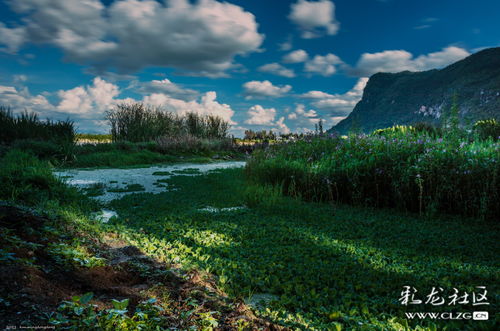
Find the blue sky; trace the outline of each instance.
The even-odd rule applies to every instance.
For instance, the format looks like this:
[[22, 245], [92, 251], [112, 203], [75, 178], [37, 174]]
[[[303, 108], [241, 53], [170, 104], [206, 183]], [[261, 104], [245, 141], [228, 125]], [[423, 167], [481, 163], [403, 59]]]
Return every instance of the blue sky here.
[[232, 123], [232, 133], [240, 136], [245, 129], [264, 129], [282, 132], [311, 130], [320, 118], [329, 127], [348, 115], [361, 96], [368, 77], [377, 72], [417, 71], [443, 67], [483, 48], [500, 46], [500, 2], [496, 0], [355, 0], [286, 1], [242, 0], [225, 1], [151, 0], [0, 0], [0, 103], [9, 106], [15, 111], [29, 110], [54, 119], [72, 118], [81, 132], [107, 132], [104, 111], [121, 102], [143, 102], [179, 113], [190, 111], [217, 114]]

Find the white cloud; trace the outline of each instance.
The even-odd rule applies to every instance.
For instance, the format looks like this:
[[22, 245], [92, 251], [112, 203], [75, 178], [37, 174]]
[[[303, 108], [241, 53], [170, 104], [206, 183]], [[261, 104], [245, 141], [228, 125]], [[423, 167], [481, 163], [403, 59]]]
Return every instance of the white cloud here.
[[299, 97], [307, 99], [319, 99], [332, 98], [335, 96], [331, 94], [330, 94], [320, 91], [313, 90], [306, 93], [299, 95]]
[[342, 64], [343, 62], [339, 57], [333, 54], [329, 53], [324, 56], [317, 55], [313, 58], [307, 61], [304, 66], [304, 71], [312, 74], [316, 74], [324, 76], [329, 76], [333, 75], [336, 71], [336, 65]]
[[26, 110], [32, 112], [36, 112], [37, 114], [41, 114], [45, 111], [49, 110], [53, 110], [53, 107], [46, 98], [46, 97], [40, 94], [35, 96], [31, 94], [27, 88], [18, 88], [11, 86], [0, 86], [0, 99], [3, 106], [10, 107], [14, 111], [22, 111]]
[[285, 117], [280, 117], [278, 121], [276, 123], [277, 131], [281, 133], [286, 134], [290, 133], [291, 131], [285, 123], [284, 124]]
[[220, 76], [233, 66], [234, 56], [258, 50], [264, 38], [257, 30], [258, 26], [253, 15], [237, 5], [213, 0], [204, 0], [193, 3], [187, 0], [173, 0], [163, 3], [153, 0], [128, 0], [116, 1], [107, 7], [98, 0], [26, 0], [10, 2], [13, 9], [23, 16], [24, 25], [13, 29], [0, 25], [0, 44], [5, 45], [7, 50], [15, 51], [24, 43], [28, 42], [54, 45], [62, 49], [69, 60], [84, 64], [88, 64], [103, 71], [111, 67], [117, 68], [121, 71], [132, 72], [150, 66], [172, 67], [205, 76]]
[[9, 28], [4, 25], [1, 21], [0, 24], [0, 45], [4, 45], [6, 47], [0, 47], [0, 51], [10, 53], [14, 53], [18, 51], [20, 47], [25, 41], [25, 29], [20, 27], [13, 28]]
[[264, 72], [270, 73], [276, 75], [291, 78], [295, 77], [295, 72], [291, 69], [285, 67], [278, 63], [269, 63], [258, 68], [259, 71]]
[[291, 36], [289, 36], [286, 41], [285, 41], [277, 46], [279, 46], [279, 50], [284, 51], [288, 51], [292, 49], [293, 47], [292, 39]]
[[304, 62], [308, 59], [308, 55], [307, 52], [301, 49], [290, 52], [284, 56], [283, 57], [283, 62], [288, 63], [297, 63]]
[[246, 124], [257, 125], [272, 125], [276, 114], [276, 109], [272, 108], [264, 108], [259, 105], [255, 105], [250, 108], [247, 112], [248, 118], [245, 122]]
[[440, 51], [419, 56], [415, 58], [411, 53], [403, 50], [391, 50], [375, 53], [364, 53], [358, 61], [356, 67], [352, 70], [354, 74], [362, 76], [369, 76], [378, 72], [389, 72], [393, 73], [407, 70], [414, 71], [420, 71], [443, 67], [466, 57], [471, 54], [465, 49], [453, 46], [449, 46]]
[[73, 114], [77, 114], [86, 117], [93, 117], [97, 114], [101, 114], [120, 101], [115, 98], [120, 94], [118, 86], [114, 84], [106, 82], [99, 77], [93, 79], [93, 85], [83, 87], [82, 85], [69, 90], [61, 90], [57, 93], [61, 101], [57, 107], [57, 111]]
[[313, 99], [312, 105], [316, 108], [323, 111], [327, 111], [334, 116], [344, 116], [351, 112], [354, 107], [361, 98], [363, 93], [364, 88], [369, 79], [365, 77], [359, 79], [353, 88], [344, 94], [330, 94], [320, 91], [311, 91], [298, 96], [307, 99]]
[[273, 85], [270, 81], [267, 80], [263, 81], [250, 81], [243, 84], [245, 98], [248, 99], [256, 98], [273, 97], [280, 97], [290, 91], [292, 87], [290, 85], [278, 86]]
[[189, 112], [193, 112], [202, 115], [215, 115], [220, 117], [232, 124], [237, 124], [232, 119], [234, 112], [229, 105], [220, 103], [216, 100], [217, 96], [216, 92], [210, 91], [201, 96], [199, 101], [194, 100], [190, 101], [186, 101], [174, 98], [162, 93], [154, 93], [143, 98], [143, 102], [146, 104], [159, 106], [166, 110], [179, 114], [184, 114]]
[[160, 93], [165, 94], [178, 99], [187, 100], [193, 100], [199, 95], [198, 91], [191, 89], [183, 88], [167, 79], [161, 80], [154, 80], [147, 82], [142, 82], [135, 80], [130, 83], [129, 88], [134, 90], [139, 93], [145, 95], [155, 93]]
[[307, 39], [319, 37], [325, 33], [328, 35], [336, 35], [340, 25], [335, 18], [335, 7], [334, 3], [328, 0], [310, 1], [300, 0], [296, 3], [291, 5], [291, 12], [289, 16], [289, 19], [300, 27], [302, 31], [302, 37]]

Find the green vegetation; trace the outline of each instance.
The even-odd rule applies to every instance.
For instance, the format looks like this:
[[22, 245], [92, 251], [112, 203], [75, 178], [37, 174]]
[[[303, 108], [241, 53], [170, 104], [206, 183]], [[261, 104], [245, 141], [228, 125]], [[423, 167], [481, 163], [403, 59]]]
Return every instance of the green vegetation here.
[[[152, 330], [169, 328], [210, 330], [219, 327], [226, 329], [255, 329], [264, 327], [265, 323], [245, 311], [237, 311], [235, 302], [221, 296], [220, 292], [190, 280], [195, 274], [172, 268], [169, 264], [162, 264], [140, 253], [145, 249], [131, 246], [112, 248], [123, 244], [113, 226], [108, 226], [92, 219], [91, 215], [102, 207], [84, 196], [75, 189], [68, 187], [52, 175], [49, 163], [21, 151], [11, 149], [0, 161], [0, 182], [5, 185], [0, 186], [0, 286], [0, 327], [11, 325], [26, 327], [37, 325], [52, 325], [58, 328], [76, 330]], [[63, 301], [58, 307], [54, 305], [54, 300]], [[203, 280], [215, 284], [206, 275]], [[13, 206], [20, 203], [32, 208]]]
[[499, 122], [494, 119], [489, 119], [487, 120], [483, 120], [479, 121], [474, 124], [474, 130], [477, 135], [482, 139], [486, 140], [487, 139], [500, 140], [500, 122]]
[[[146, 194], [141, 184], [128, 185], [123, 189], [107, 189], [116, 192], [137, 192], [103, 206], [88, 197], [102, 195], [107, 186], [99, 183], [81, 191], [67, 186], [52, 175], [52, 164], [76, 167], [117, 167], [166, 162], [208, 161], [222, 150], [227, 155], [237, 155], [225, 141], [194, 132], [206, 132], [195, 117], [181, 120], [187, 130], [175, 139], [166, 135], [144, 142], [117, 141], [113, 143], [83, 144], [62, 149], [57, 141], [26, 140], [24, 135], [10, 142], [0, 157], [0, 201], [0, 228], [0, 321], [14, 318], [18, 325], [51, 325], [65, 329], [110, 330], [160, 329], [205, 330], [228, 329], [249, 330], [270, 328], [274, 325], [303, 330], [489, 330], [498, 324], [499, 261], [497, 257], [500, 228], [495, 221], [500, 213], [500, 144], [495, 120], [478, 122], [471, 133], [460, 130], [454, 114], [451, 126], [437, 129], [430, 125], [398, 126], [377, 131], [370, 135], [326, 136], [319, 125], [317, 135], [292, 135], [265, 143], [251, 156], [246, 169], [217, 169], [203, 174], [193, 167], [170, 172], [156, 172], [157, 183], [175, 189], [157, 194]], [[479, 310], [471, 302], [461, 305], [403, 305], [399, 300], [405, 285], [418, 289], [417, 296], [424, 301], [433, 288], [443, 288], [441, 295], [448, 299], [455, 289], [470, 294], [485, 285], [490, 305], [479, 307], [490, 312], [490, 321], [409, 320], [405, 312], [458, 312]], [[117, 212], [106, 224], [93, 219], [104, 206]], [[145, 116], [171, 116], [156, 114], [157, 110], [131, 109]], [[131, 137], [153, 139], [139, 126]], [[252, 317], [243, 302], [251, 303], [259, 318]], [[33, 209], [22, 209], [11, 204], [22, 204]], [[265, 298], [265, 303], [256, 303], [257, 298]]]
[[139, 304], [131, 317], [127, 315], [128, 311], [129, 299], [124, 299], [120, 301], [116, 300], [112, 300], [112, 308], [104, 310], [98, 310], [96, 305], [90, 303], [93, 297], [93, 293], [89, 292], [81, 296], [73, 296], [71, 301], [65, 301], [58, 307], [58, 311], [56, 315], [50, 318], [49, 323], [57, 327], [62, 327], [71, 326], [72, 329], [79, 330], [153, 330], [162, 326], [162, 320], [159, 315], [164, 309], [160, 306], [155, 304], [157, 300], [151, 299]]
[[10, 109], [0, 105], [0, 144], [10, 144], [17, 140], [23, 139], [49, 141], [62, 145], [66, 143], [73, 143], [75, 136], [74, 124], [70, 121], [58, 121], [56, 122], [48, 120], [42, 122], [35, 113], [24, 112], [18, 115], [14, 115]]
[[109, 192], [116, 192], [120, 193], [127, 192], [137, 192], [144, 191], [145, 189], [143, 185], [137, 184], [126, 184], [128, 185], [124, 188], [110, 188], [106, 190]]
[[315, 201], [329, 201], [363, 206], [384, 207], [393, 207], [432, 216], [437, 212], [451, 213], [478, 217], [484, 219], [495, 219], [500, 213], [500, 146], [498, 142], [486, 141], [473, 141], [437, 138], [424, 134], [412, 134], [412, 129], [401, 127], [390, 130], [382, 130], [371, 136], [350, 136], [345, 139], [338, 137], [321, 137], [292, 144], [274, 145], [267, 149], [255, 153], [249, 162], [247, 172], [254, 181], [280, 186], [283, 193]]
[[230, 124], [219, 117], [210, 115], [203, 116], [195, 113], [188, 113], [182, 116], [153, 107], [147, 106], [141, 103], [135, 103], [133, 104], [121, 104], [117, 106], [112, 110], [108, 111], [106, 117], [110, 124], [111, 128], [111, 133], [113, 141], [124, 141], [136, 142], [153, 141], [161, 137], [167, 138], [176, 137], [187, 135], [198, 138], [219, 139], [223, 139], [227, 137]]
[[[500, 120], [500, 99], [498, 94], [500, 82], [500, 47], [496, 47], [477, 52], [466, 58], [439, 70], [431, 70], [419, 72], [379, 73], [371, 76], [363, 92], [363, 97], [346, 119], [341, 121], [329, 131], [344, 134], [354, 131], [355, 126], [367, 133], [377, 129], [389, 127], [396, 124], [403, 125], [412, 125], [418, 122], [426, 121], [439, 125], [443, 117], [448, 117], [455, 112], [461, 125], [489, 118]], [[454, 96], [459, 96], [455, 101], [456, 108], [452, 109]]]
[[[461, 307], [403, 306], [398, 302], [403, 286], [412, 285], [422, 293], [427, 292], [434, 286], [440, 286], [451, 292], [454, 286], [463, 291], [471, 291], [480, 284], [487, 286], [489, 293], [498, 291], [498, 262], [496, 258], [498, 227], [492, 224], [486, 232], [475, 220], [446, 217], [430, 219], [388, 210], [376, 210], [339, 205], [334, 208], [328, 204], [304, 202], [284, 196], [272, 186], [267, 187], [248, 185], [242, 169], [228, 169], [196, 177], [174, 176], [168, 180], [169, 185], [174, 185], [179, 190], [153, 195], [133, 195], [110, 203], [120, 216], [109, 225], [119, 237], [162, 261], [173, 261], [188, 269], [202, 270], [217, 275], [218, 285], [232, 297], [246, 298], [259, 293], [273, 294], [278, 298], [258, 312], [281, 324], [294, 328], [324, 330], [334, 328], [368, 330], [381, 329], [398, 330], [410, 325], [413, 330], [418, 322], [427, 330], [432, 330], [432, 321], [406, 321], [403, 312], [419, 310], [434, 311], [469, 309]], [[449, 329], [474, 330], [478, 324], [446, 321], [441, 326], [447, 325]], [[245, 205], [251, 208], [214, 213], [203, 212], [200, 208], [207, 206], [220, 208]], [[496, 304], [492, 298], [488, 310], [495, 311]]]

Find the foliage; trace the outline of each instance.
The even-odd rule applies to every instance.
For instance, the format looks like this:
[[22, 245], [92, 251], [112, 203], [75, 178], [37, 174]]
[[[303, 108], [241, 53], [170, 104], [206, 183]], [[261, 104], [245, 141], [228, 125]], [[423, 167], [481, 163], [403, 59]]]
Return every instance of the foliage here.
[[103, 310], [99, 310], [96, 305], [90, 303], [93, 298], [93, 293], [87, 293], [81, 296], [73, 296], [71, 301], [65, 301], [59, 306], [58, 311], [49, 321], [50, 324], [64, 330], [119, 330], [123, 331], [128, 330], [141, 330], [145, 329], [150, 330], [158, 329], [165, 324], [165, 320], [160, 318], [163, 309], [159, 306], [155, 304], [156, 300], [152, 299], [139, 304], [131, 316], [127, 316], [129, 300], [125, 299], [120, 301], [116, 300], [112, 300], [112, 308]]
[[81, 244], [77, 242], [70, 245], [66, 243], [60, 242], [62, 243], [50, 243], [47, 248], [47, 252], [62, 266], [68, 266], [85, 267], [89, 268], [106, 265], [103, 258], [95, 257], [87, 250], [86, 246]]
[[106, 117], [111, 127], [111, 133], [113, 141], [121, 141], [142, 142], [153, 141], [163, 136], [172, 136], [188, 134], [199, 138], [220, 139], [228, 137], [229, 123], [217, 116], [209, 115], [201, 115], [194, 113], [188, 113], [182, 116], [156, 107], [147, 106], [141, 103], [134, 103], [132, 104], [121, 104], [106, 113]]
[[[242, 169], [226, 169], [213, 173], [194, 177], [188, 176], [174, 176], [167, 180], [178, 190], [154, 195], [147, 194], [130, 196], [112, 202], [111, 207], [121, 216], [106, 225], [122, 239], [161, 261], [182, 265], [187, 270], [193, 269], [204, 270], [217, 276], [219, 287], [231, 297], [247, 298], [257, 293], [275, 294], [278, 300], [258, 309], [258, 313], [292, 329], [323, 330], [337, 329], [358, 330], [433, 330], [432, 320], [405, 320], [403, 312], [416, 311], [472, 310], [473, 306], [402, 306], [398, 301], [403, 285], [412, 285], [422, 292], [428, 292], [434, 285], [450, 290], [455, 287], [471, 292], [478, 284], [486, 285], [489, 294], [498, 291], [498, 260], [493, 249], [498, 237], [498, 226], [492, 226], [486, 231], [473, 220], [456, 218], [421, 218], [388, 210], [376, 210], [307, 202], [280, 196], [279, 191], [269, 186], [259, 190], [256, 186], [248, 188]], [[474, 330], [478, 321], [439, 322], [440, 328]], [[245, 205], [250, 208], [209, 213], [199, 209], [207, 206], [221, 208]], [[486, 310], [496, 311], [497, 304], [493, 298]], [[483, 327], [493, 326], [494, 318]]]
[[397, 73], [378, 73], [371, 76], [363, 91], [363, 97], [356, 105], [347, 118], [341, 121], [331, 129], [345, 135], [356, 126], [356, 122], [367, 133], [377, 129], [391, 126], [395, 124], [408, 125], [423, 121], [439, 124], [443, 115], [448, 116], [445, 108], [453, 103], [453, 95], [459, 95], [460, 122], [475, 121], [483, 118], [494, 117], [499, 120], [500, 99], [497, 94], [500, 83], [500, 47], [483, 50], [441, 69], [416, 72], [405, 71]]
[[[491, 142], [475, 142], [438, 139], [422, 134], [401, 133], [402, 127], [387, 130], [380, 136], [351, 136], [346, 139], [338, 138], [315, 138], [305, 141], [270, 146], [267, 150], [255, 152], [248, 163], [247, 172], [250, 178], [257, 182], [281, 186], [285, 194], [295, 195], [299, 194], [304, 198], [315, 201], [327, 200], [349, 204], [380, 207], [394, 207], [404, 210], [423, 213], [445, 212], [487, 218], [494, 218], [500, 214], [500, 206], [497, 202], [500, 198], [500, 144]], [[386, 135], [396, 129], [399, 135]]]
[[497, 140], [497, 142], [500, 138], [500, 122], [494, 119], [486, 119], [488, 120], [483, 120], [477, 121], [474, 125], [473, 129], [476, 134], [478, 134], [479, 138], [484, 140], [489, 139]]
[[30, 113], [26, 111], [20, 114], [16, 115], [8, 108], [0, 106], [0, 144], [12, 144], [14, 141], [27, 139], [34, 140], [50, 141], [60, 145], [69, 143], [73, 143], [75, 135], [74, 124], [70, 120], [62, 121], [41, 121], [36, 113]]
[[201, 138], [191, 134], [185, 133], [186, 134], [171, 135], [167, 136], [167, 135], [157, 138], [157, 148], [160, 152], [165, 153], [191, 152], [192, 153], [208, 153], [214, 151], [220, 151], [224, 150], [229, 151], [234, 149], [233, 143], [231, 138], [220, 138], [214, 139]]
[[54, 200], [64, 204], [73, 204], [83, 205], [90, 202], [88, 200], [79, 198], [78, 190], [67, 186], [52, 174], [52, 170], [47, 161], [42, 161], [30, 154], [14, 149], [8, 152], [4, 157], [0, 159], [0, 191], [0, 199], [8, 200], [29, 205], [36, 205], [44, 202], [48, 200]]
[[271, 130], [267, 131], [265, 130], [257, 131], [249, 130], [245, 130], [244, 135], [244, 140], [275, 140], [277, 137], [275, 133]]

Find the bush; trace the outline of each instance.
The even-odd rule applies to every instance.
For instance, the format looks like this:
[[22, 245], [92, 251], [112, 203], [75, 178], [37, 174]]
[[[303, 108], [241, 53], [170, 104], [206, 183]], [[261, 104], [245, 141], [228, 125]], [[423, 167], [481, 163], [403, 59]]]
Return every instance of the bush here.
[[35, 140], [50, 141], [60, 145], [67, 143], [73, 144], [75, 137], [74, 123], [68, 120], [64, 121], [41, 121], [35, 113], [25, 112], [15, 116], [9, 108], [0, 106], [0, 143], [9, 145], [18, 140]]
[[48, 163], [37, 159], [34, 155], [15, 149], [8, 152], [0, 161], [0, 192], [0, 199], [14, 201], [17, 203], [21, 202], [30, 205], [34, 205], [41, 204], [49, 200], [57, 200], [63, 204], [68, 204], [79, 203], [83, 201], [80, 195], [76, 189], [67, 186], [61, 181], [53, 175]]
[[247, 175], [258, 182], [280, 185], [285, 194], [300, 195], [309, 200], [331, 200], [349, 204], [382, 207], [393, 207], [409, 211], [424, 213], [442, 212], [487, 218], [493, 218], [500, 214], [500, 144], [488, 142], [472, 142], [462, 141], [457, 144], [452, 140], [435, 139], [426, 135], [408, 134], [400, 137], [372, 136], [351, 136], [346, 139], [339, 138], [327, 139], [316, 138], [311, 140], [272, 146], [264, 151], [256, 151], [247, 165]]
[[478, 121], [475, 123], [473, 128], [475, 133], [479, 136], [479, 138], [484, 140], [488, 139], [499, 140], [500, 138], [500, 122], [496, 121], [496, 119], [488, 119], [486, 120], [482, 120]]
[[197, 138], [217, 139], [226, 138], [228, 134], [229, 127], [229, 123], [217, 116], [209, 115], [201, 115], [194, 113], [188, 113], [184, 116], [180, 116], [171, 112], [164, 111], [157, 107], [146, 106], [141, 103], [135, 103], [131, 104], [121, 104], [106, 113], [106, 117], [110, 124], [111, 128], [112, 141], [146, 142], [155, 140], [163, 136], [191, 135]]

